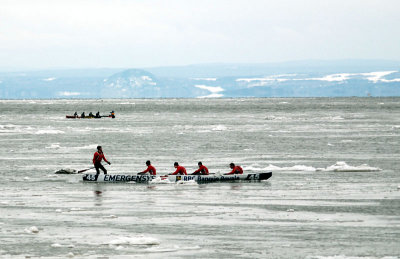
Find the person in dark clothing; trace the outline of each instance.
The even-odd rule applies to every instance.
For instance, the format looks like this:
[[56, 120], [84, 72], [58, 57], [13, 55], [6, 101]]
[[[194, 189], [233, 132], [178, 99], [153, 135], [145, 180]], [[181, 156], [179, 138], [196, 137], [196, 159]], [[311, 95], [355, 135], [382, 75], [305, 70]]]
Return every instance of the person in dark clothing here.
[[93, 162], [94, 165], [98, 176], [100, 173], [100, 169], [105, 173], [103, 174], [107, 174], [107, 171], [101, 163], [102, 159], [103, 160], [110, 165], [111, 164], [105, 157], [101, 146], [97, 146], [97, 152], [94, 153]]

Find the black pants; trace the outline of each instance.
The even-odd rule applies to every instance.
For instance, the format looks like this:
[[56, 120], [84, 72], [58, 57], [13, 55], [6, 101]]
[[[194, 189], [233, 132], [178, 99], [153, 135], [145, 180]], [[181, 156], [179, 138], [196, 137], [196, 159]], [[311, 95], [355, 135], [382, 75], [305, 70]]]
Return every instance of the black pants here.
[[101, 163], [99, 162], [100, 163], [95, 163], [94, 165], [98, 176], [100, 174], [100, 170], [98, 169], [100, 169], [105, 173], [103, 174], [107, 174], [107, 171]]

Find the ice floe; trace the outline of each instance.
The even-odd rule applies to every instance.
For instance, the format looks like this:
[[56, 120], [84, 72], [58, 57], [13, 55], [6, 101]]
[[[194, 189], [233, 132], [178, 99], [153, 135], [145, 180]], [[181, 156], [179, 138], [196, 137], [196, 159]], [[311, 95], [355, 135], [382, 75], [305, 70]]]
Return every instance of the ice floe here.
[[31, 226], [33, 227], [26, 228], [25, 231], [27, 233], [35, 233], [33, 234], [39, 233], [39, 229], [35, 226]]
[[119, 237], [108, 242], [108, 244], [112, 246], [125, 245], [158, 245], [161, 243], [156, 238], [143, 236], [141, 235], [142, 236], [124, 237]]

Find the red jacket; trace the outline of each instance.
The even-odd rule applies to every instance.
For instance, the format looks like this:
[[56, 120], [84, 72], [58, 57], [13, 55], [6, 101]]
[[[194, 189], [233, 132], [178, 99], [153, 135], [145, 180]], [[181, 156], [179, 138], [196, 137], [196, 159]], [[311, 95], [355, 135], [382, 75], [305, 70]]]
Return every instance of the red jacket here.
[[243, 169], [239, 166], [236, 166], [232, 169], [233, 170], [225, 175], [236, 174], [243, 174]]
[[101, 153], [95, 152], [94, 155], [93, 160], [93, 164], [97, 163], [95, 162], [99, 163], [103, 160], [102, 159], [104, 159], [104, 161], [108, 163], [108, 162], [103, 153]]
[[142, 174], [149, 172], [151, 176], [152, 175], [156, 175], [156, 170], [154, 166], [150, 165], [149, 165], [147, 169], [144, 171], [140, 173], [144, 173]]
[[182, 166], [178, 166], [175, 172], [170, 175], [174, 175], [181, 174], [183, 175], [187, 175], [186, 169]]
[[201, 165], [198, 170], [194, 171], [193, 174], [196, 174], [200, 172], [202, 173], [200, 174], [207, 175], [209, 174], [208, 168], [206, 166], [202, 165]]

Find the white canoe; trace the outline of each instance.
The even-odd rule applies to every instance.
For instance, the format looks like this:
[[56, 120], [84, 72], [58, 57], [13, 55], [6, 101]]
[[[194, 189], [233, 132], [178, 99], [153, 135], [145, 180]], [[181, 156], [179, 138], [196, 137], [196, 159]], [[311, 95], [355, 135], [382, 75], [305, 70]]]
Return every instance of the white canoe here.
[[[208, 182], [225, 181], [256, 181], [267, 180], [272, 176], [272, 172], [268, 172], [266, 173], [253, 173], [245, 174], [223, 175], [212, 174], [210, 175], [175, 175], [161, 176], [161, 180], [166, 180], [167, 178], [170, 182], [189, 181], [193, 181], [204, 183]], [[100, 174], [97, 178], [95, 174], [83, 174], [83, 182], [129, 182], [146, 183], [150, 182], [160, 176], [154, 176], [146, 174], [142, 175], [118, 174], [106, 174], [108, 175]]]

